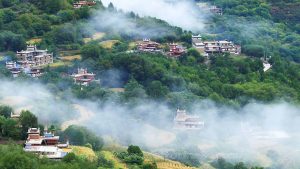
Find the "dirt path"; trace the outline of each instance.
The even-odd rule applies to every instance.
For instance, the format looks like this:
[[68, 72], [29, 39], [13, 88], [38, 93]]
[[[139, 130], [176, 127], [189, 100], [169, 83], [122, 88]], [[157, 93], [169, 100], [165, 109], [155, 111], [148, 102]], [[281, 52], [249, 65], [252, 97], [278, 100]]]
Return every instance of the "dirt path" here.
[[81, 125], [85, 122], [92, 118], [95, 114], [95, 113], [89, 110], [85, 107], [77, 104], [73, 104], [74, 109], [78, 111], [79, 113], [79, 117], [76, 119], [69, 120], [64, 122], [61, 126], [62, 130], [65, 130], [68, 126], [73, 125]]

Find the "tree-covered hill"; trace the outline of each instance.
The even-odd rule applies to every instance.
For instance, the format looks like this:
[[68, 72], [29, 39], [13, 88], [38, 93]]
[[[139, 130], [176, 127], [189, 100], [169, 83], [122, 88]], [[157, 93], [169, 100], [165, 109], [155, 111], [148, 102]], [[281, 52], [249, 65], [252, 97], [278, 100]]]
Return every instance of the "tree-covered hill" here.
[[[44, 86], [48, 90], [59, 100], [91, 101], [101, 108], [108, 104], [128, 108], [126, 113], [139, 122], [145, 120], [148, 116], [140, 118], [143, 114], [138, 117], [129, 110], [142, 103], [153, 103], [164, 106], [173, 110], [178, 107], [190, 110], [194, 104], [206, 99], [211, 100], [218, 106], [228, 105], [237, 109], [254, 100], [259, 102], [266, 103], [277, 101], [284, 101], [296, 104], [300, 104], [300, 47], [299, 0], [204, 0], [223, 9], [223, 15], [211, 15], [207, 21], [205, 30], [193, 32], [171, 25], [165, 21], [149, 16], [140, 16], [132, 12], [125, 12], [117, 9], [111, 4], [107, 7], [102, 6], [101, 1], [97, 1], [97, 5], [90, 7], [73, 8], [73, 0], [0, 0], [0, 80], [5, 79], [14, 82], [29, 82], [23, 84], [36, 84]], [[107, 159], [107, 154], [96, 153], [96, 160], [89, 161], [73, 154], [58, 162], [38, 158], [34, 155], [25, 153], [19, 146], [11, 145], [0, 145], [0, 168], [109, 168], [118, 167], [113, 164], [112, 159], [132, 168], [155, 169], [156, 165], [151, 163], [143, 164], [143, 154], [139, 148], [134, 147], [135, 151], [127, 151], [114, 153], [108, 152], [111, 159]], [[5, 62], [11, 60], [16, 62], [16, 52], [26, 48], [26, 43], [36, 44], [39, 49], [47, 49], [54, 54], [54, 63], [43, 67], [44, 73], [40, 78], [32, 78], [24, 73], [14, 79], [12, 74], [5, 66]], [[209, 56], [203, 56], [197, 49], [193, 48], [191, 42], [192, 34], [201, 33], [204, 40], [222, 40], [226, 39], [242, 46], [242, 55], [236, 55], [225, 53], [213, 54]], [[12, 109], [8, 107], [0, 107], [0, 139], [5, 138], [5, 142], [9, 139], [25, 139], [27, 127], [38, 127], [37, 118], [29, 112], [25, 113], [33, 119], [31, 124], [27, 121], [20, 124], [21, 128], [16, 128], [17, 122], [9, 118]], [[104, 141], [84, 127], [71, 126], [64, 131], [60, 131], [60, 136], [70, 138], [71, 144], [89, 147], [97, 151], [101, 150]], [[169, 51], [169, 44], [175, 42], [187, 48], [187, 52], [178, 58], [169, 58], [166, 53], [136, 52], [136, 43], [146, 37], [150, 36], [153, 41], [159, 42], [163, 51]], [[88, 68], [89, 72], [96, 73], [96, 79], [100, 78], [100, 83], [92, 83], [87, 86], [76, 85], [70, 75], [79, 68]], [[211, 162], [211, 166], [218, 168], [225, 168], [229, 169], [238, 168], [244, 169], [249, 167], [241, 163], [233, 165], [221, 158]], [[174, 160], [182, 160], [184, 164], [199, 166], [199, 161], [188, 154], [184, 156], [176, 156], [177, 151], [174, 156]], [[264, 71], [264, 61], [270, 63], [272, 67], [268, 71]], [[173, 118], [170, 113], [169, 119]]]
[[[211, 57], [209, 61], [193, 49], [189, 49], [188, 53], [178, 60], [168, 59], [163, 55], [144, 53], [129, 54], [125, 51], [132, 49], [131, 45], [140, 36], [131, 31], [125, 33], [117, 29], [91, 24], [95, 15], [99, 16], [103, 13], [109, 13], [108, 19], [116, 14], [120, 15], [140, 30], [148, 30], [157, 27], [167, 31], [153, 39], [161, 43], [182, 42], [186, 47], [191, 47], [191, 32], [187, 32], [177, 27], [173, 27], [164, 21], [149, 17], [141, 17], [133, 13], [125, 13], [117, 10], [111, 5], [106, 9], [99, 1], [96, 6], [90, 8], [86, 7], [75, 10], [72, 6], [73, 1], [43, 0], [44, 1], [24, 0], [6, 1], [2, 0], [0, 12], [0, 51], [4, 52], [11, 51], [15, 52], [24, 48], [26, 41], [34, 38], [39, 40], [36, 44], [41, 48], [51, 50], [57, 59], [63, 53], [59, 51], [74, 51], [81, 55], [82, 60], [76, 60], [70, 65], [66, 65], [56, 68], [49, 68], [44, 76], [39, 80], [45, 83], [54, 83], [57, 87], [56, 91], [60, 91], [61, 86], [68, 89], [68, 85], [60, 85], [63, 80], [65, 84], [71, 84], [58, 73], [69, 73], [82, 66], [87, 67], [92, 71], [97, 72], [102, 81], [102, 87], [96, 86], [91, 86], [83, 90], [75, 86], [71, 87], [76, 95], [81, 98], [101, 98], [111, 96], [105, 88], [114, 87], [125, 87], [124, 100], [137, 98], [152, 99], [161, 99], [173, 106], [185, 105], [199, 99], [209, 98], [221, 103], [226, 103], [242, 105], [253, 99], [264, 101], [271, 101], [280, 99], [300, 101], [299, 83], [300, 77], [299, 65], [287, 60], [299, 61], [299, 44], [300, 36], [295, 30], [296, 25], [288, 24], [275, 17], [272, 12], [272, 8], [281, 3], [262, 0], [247, 1], [237, 0], [217, 0], [209, 1], [224, 9], [224, 16], [213, 16], [208, 25], [209, 29], [214, 35], [206, 34], [203, 38], [212, 39], [228, 39], [242, 45], [243, 51], [247, 56], [216, 55]], [[117, 85], [111, 85], [111, 80], [107, 80], [106, 71], [117, 70], [122, 73]], [[258, 58], [272, 56], [270, 62], [273, 66], [269, 72], [263, 72], [262, 61]], [[102, 32], [106, 35], [101, 39], [86, 43], [84, 39], [92, 36], [96, 32]], [[98, 44], [103, 41], [112, 39], [117, 41], [110, 49], [104, 48]], [[6, 76], [10, 74], [3, 69], [2, 73]], [[285, 4], [297, 4], [296, 0]], [[11, 52], [6, 55], [13, 57], [15, 55]]]
[[229, 39], [241, 44], [246, 54], [251, 55], [251, 53], [247, 53], [248, 49], [255, 50], [254, 45], [263, 49], [263, 53], [259, 57], [279, 56], [291, 61], [300, 62], [300, 57], [299, 43], [300, 45], [299, 24], [300, 20], [299, 15], [299, 0], [289, 1], [255, 0], [209, 0], [210, 3], [214, 4], [223, 9], [223, 16], [215, 16], [213, 23], [208, 29], [210, 33], [218, 35], [212, 38], [219, 39]]

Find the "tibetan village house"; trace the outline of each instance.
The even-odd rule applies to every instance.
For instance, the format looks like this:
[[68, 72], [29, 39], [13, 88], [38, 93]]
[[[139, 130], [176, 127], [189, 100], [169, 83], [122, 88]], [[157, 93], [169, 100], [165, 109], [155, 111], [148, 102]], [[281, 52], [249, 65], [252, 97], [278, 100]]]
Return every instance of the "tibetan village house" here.
[[20, 116], [20, 114], [15, 114], [11, 112], [10, 118], [14, 120], [19, 120]]
[[216, 6], [215, 5], [211, 6], [206, 2], [199, 2], [198, 4], [197, 2], [197, 6], [201, 9], [202, 12], [209, 13], [209, 12], [213, 14], [219, 15], [223, 15], [223, 9]]
[[86, 69], [82, 68], [78, 68], [77, 73], [72, 74], [71, 76], [74, 80], [74, 83], [80, 85], [87, 86], [92, 82], [96, 82], [100, 83], [100, 81], [99, 80], [95, 80], [95, 78], [96, 74], [92, 73], [88, 73], [87, 67]]
[[16, 62], [6, 62], [6, 68], [12, 73], [13, 77], [17, 77], [21, 74], [23, 69], [19, 67], [18, 67]]
[[220, 8], [216, 6], [211, 6], [209, 9], [211, 13], [213, 13], [219, 15], [223, 15], [223, 11], [222, 8]]
[[182, 46], [175, 43], [171, 43], [173, 44], [169, 44], [170, 51], [169, 49], [168, 55], [171, 57], [179, 57], [186, 53], [186, 48]]
[[201, 120], [199, 116], [196, 116], [188, 115], [185, 110], [179, 110], [178, 108], [176, 117], [174, 119], [174, 128], [177, 129], [194, 130], [203, 129], [204, 127], [204, 122], [202, 121]]
[[198, 49], [203, 53], [206, 55], [216, 53], [227, 53], [239, 55], [241, 52], [241, 46], [235, 45], [233, 42], [225, 40], [219, 41], [203, 41], [201, 36], [199, 35], [195, 35], [197, 36], [192, 36], [192, 41], [193, 47], [197, 48]]
[[137, 45], [137, 51], [144, 52], [162, 52], [162, 49], [160, 48], [160, 44], [156, 42], [154, 42], [149, 39], [143, 39], [143, 41], [138, 42]]
[[69, 150], [68, 149], [69, 144], [59, 144], [59, 136], [55, 136], [52, 132], [44, 131], [44, 136], [41, 136], [39, 128], [29, 128], [27, 133], [28, 137], [25, 144], [24, 151], [34, 153], [46, 158], [53, 159], [61, 159], [68, 154]]
[[50, 64], [51, 63], [53, 63], [53, 54], [48, 53], [48, 50], [38, 50], [36, 46], [37, 45], [28, 45], [26, 51], [23, 51], [17, 52], [17, 63], [21, 66], [19, 67], [27, 68], [38, 67]]
[[43, 69], [41, 68], [35, 67], [37, 68], [25, 68], [18, 65], [17, 62], [12, 62], [12, 61], [10, 62], [6, 62], [6, 68], [12, 73], [13, 77], [18, 77], [22, 72], [30, 76], [35, 78], [36, 77], [40, 77], [43, 73]]
[[78, 2], [74, 2], [73, 5], [74, 8], [80, 8], [85, 6], [90, 7], [96, 5], [96, 2], [94, 1], [76, 1]]

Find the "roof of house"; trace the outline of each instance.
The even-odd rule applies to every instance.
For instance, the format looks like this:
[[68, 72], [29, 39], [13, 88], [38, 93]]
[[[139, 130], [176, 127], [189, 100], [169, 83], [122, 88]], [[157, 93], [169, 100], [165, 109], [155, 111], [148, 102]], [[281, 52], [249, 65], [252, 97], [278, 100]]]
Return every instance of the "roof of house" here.
[[175, 118], [175, 121], [179, 122], [183, 122], [187, 121], [192, 122], [200, 121], [200, 117], [199, 116], [187, 115], [186, 111], [184, 110], [179, 110], [178, 108], [177, 113], [177, 114]]
[[43, 140], [44, 139], [39, 138], [41, 139], [30, 139], [26, 141], [26, 144], [33, 145], [41, 145]]
[[55, 146], [36, 146], [26, 145], [24, 149], [25, 151], [30, 152], [43, 152], [54, 153], [59, 151], [59, 149]]

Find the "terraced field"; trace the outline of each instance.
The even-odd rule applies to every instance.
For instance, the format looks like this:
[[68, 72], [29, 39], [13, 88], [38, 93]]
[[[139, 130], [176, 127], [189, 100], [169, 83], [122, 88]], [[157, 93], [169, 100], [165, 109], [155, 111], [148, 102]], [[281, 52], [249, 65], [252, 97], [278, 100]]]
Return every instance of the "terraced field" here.
[[165, 159], [161, 156], [150, 153], [144, 152], [145, 160], [145, 162], [150, 162], [148, 163], [155, 162], [156, 162], [158, 169], [198, 169], [194, 167], [190, 167], [183, 164], [179, 162], [166, 159]]
[[103, 38], [106, 34], [102, 32], [98, 32], [96, 33], [90, 38], [85, 38], [83, 39], [84, 43], [87, 43], [93, 40], [99, 40]]
[[157, 165], [158, 169], [195, 169], [197, 168], [185, 166], [180, 163], [172, 162], [158, 162]]
[[80, 60], [81, 59], [81, 55], [73, 55], [71, 56], [65, 56], [61, 57], [61, 60], [66, 61], [72, 61], [78, 59], [76, 60]]
[[114, 168], [121, 169], [128, 169], [125, 163], [123, 163], [114, 156], [112, 152], [108, 151], [101, 151], [101, 154], [103, 154], [105, 158], [106, 159], [112, 161], [114, 165]]
[[50, 63], [50, 67], [55, 68], [63, 66], [67, 66], [71, 64], [71, 62], [65, 62], [60, 60], [60, 61], [55, 62], [51, 64]]
[[81, 146], [71, 146], [72, 150], [73, 150], [74, 154], [88, 159], [90, 160], [94, 160], [96, 159], [96, 155], [94, 151], [90, 148]]
[[99, 43], [101, 46], [107, 49], [111, 49], [113, 46], [114, 45], [118, 42], [120, 41], [116, 40], [105, 40], [107, 41], [103, 41]]

